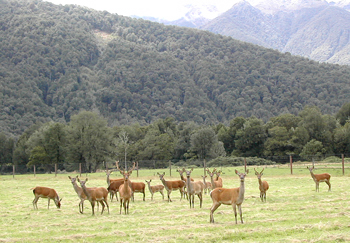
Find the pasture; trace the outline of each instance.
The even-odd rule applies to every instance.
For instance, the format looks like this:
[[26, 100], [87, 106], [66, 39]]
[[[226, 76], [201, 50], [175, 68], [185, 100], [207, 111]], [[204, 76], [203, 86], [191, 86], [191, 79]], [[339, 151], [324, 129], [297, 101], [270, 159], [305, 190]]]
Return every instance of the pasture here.
[[[119, 201], [109, 202], [110, 213], [99, 214], [101, 209], [92, 217], [90, 203], [85, 201], [84, 214], [80, 214], [78, 208], [79, 200], [68, 177], [77, 174], [55, 174], [35, 175], [16, 175], [13, 180], [12, 175], [0, 176], [0, 219], [1, 225], [0, 242], [143, 242], [301, 242], [343, 242], [350, 241], [350, 215], [349, 168], [343, 177], [340, 165], [334, 163], [329, 167], [315, 170], [316, 174], [326, 172], [331, 174], [332, 191], [328, 193], [328, 187], [324, 182], [320, 183], [320, 192], [315, 192], [315, 185], [305, 164], [293, 166], [293, 176], [287, 165], [265, 167], [262, 179], [268, 181], [270, 187], [267, 193], [267, 203], [260, 202], [258, 181], [254, 172], [254, 167], [248, 167], [249, 173], [245, 179], [245, 200], [242, 205], [244, 224], [241, 224], [238, 216], [238, 224], [235, 224], [234, 214], [231, 206], [222, 205], [214, 212], [215, 224], [209, 223], [209, 214], [212, 201], [208, 194], [204, 194], [203, 207], [199, 209], [199, 199], [195, 197], [195, 207], [190, 209], [188, 200], [180, 200], [180, 194], [178, 190], [171, 193], [172, 202], [167, 203], [166, 193], [163, 201], [160, 193], [155, 193], [153, 201], [146, 185], [146, 201], [142, 201], [142, 193], [135, 194], [135, 202], [130, 202], [129, 215], [119, 214]], [[45, 186], [54, 188], [62, 199], [61, 209], [57, 209], [52, 200], [48, 211], [47, 207], [47, 199], [40, 198], [38, 202], [38, 210], [34, 210], [32, 203], [34, 196], [31, 189], [36, 186]], [[133, 172], [131, 180], [143, 182], [152, 178], [152, 185], [161, 184], [156, 172], [166, 172], [165, 180], [179, 180], [179, 174], [173, 169], [171, 178], [168, 170], [139, 170], [139, 177]], [[239, 179], [234, 170], [244, 171], [243, 167], [221, 168], [224, 188], [240, 187]], [[88, 187], [106, 186], [106, 174], [102, 172], [81, 176], [89, 178]], [[203, 169], [195, 169], [191, 176], [196, 180], [202, 180]], [[121, 178], [120, 173], [114, 172], [110, 178]]]

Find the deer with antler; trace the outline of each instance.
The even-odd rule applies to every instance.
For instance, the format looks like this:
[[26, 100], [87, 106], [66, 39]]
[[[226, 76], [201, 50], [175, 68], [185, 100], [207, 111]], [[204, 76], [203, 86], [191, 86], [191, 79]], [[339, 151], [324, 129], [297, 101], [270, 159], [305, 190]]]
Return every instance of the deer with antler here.
[[244, 196], [245, 190], [244, 182], [245, 178], [249, 171], [248, 169], [246, 173], [241, 173], [235, 169], [235, 173], [239, 176], [240, 180], [240, 187], [236, 188], [229, 189], [225, 188], [216, 188], [210, 192], [210, 196], [211, 196], [213, 202], [212, 206], [210, 210], [210, 223], [214, 223], [214, 219], [213, 214], [216, 209], [222, 204], [227, 205], [232, 205], [235, 216], [235, 220], [237, 225], [237, 214], [236, 207], [238, 208], [240, 216], [241, 222], [242, 223], [243, 223], [242, 212], [241, 206], [244, 200]]
[[313, 179], [316, 184], [316, 192], [319, 192], [319, 182], [324, 182], [329, 186], [329, 190], [327, 191], [331, 191], [331, 185], [330, 181], [331, 175], [327, 173], [319, 174], [314, 174], [313, 171], [314, 167], [307, 167], [307, 170], [308, 168]]
[[186, 174], [187, 179], [186, 184], [187, 190], [189, 197], [190, 207], [194, 208], [194, 196], [197, 195], [200, 201], [200, 209], [202, 206], [204, 185], [205, 184], [201, 181], [192, 182], [190, 178], [191, 174], [192, 170], [193, 172], [193, 167], [190, 171], [189, 169], [188, 171], [184, 169], [184, 171]]
[[57, 208], [60, 208], [62, 198], [60, 199], [57, 193], [54, 189], [46, 187], [36, 186], [38, 187], [32, 188], [32, 189], [35, 197], [33, 201], [33, 205], [34, 209], [38, 209], [37, 204], [39, 198], [48, 198], [48, 208], [49, 210], [50, 200], [52, 200], [54, 201]]
[[254, 167], [255, 173], [256, 177], [257, 176], [259, 184], [260, 196], [261, 201], [263, 202], [265, 201], [266, 203], [266, 193], [269, 188], [269, 185], [267, 181], [262, 181], [261, 177], [262, 177], [264, 169], [264, 167], [261, 172], [258, 172]]
[[78, 182], [80, 182], [81, 188], [82, 188], [84, 193], [87, 197], [87, 198], [90, 202], [92, 207], [92, 215], [94, 215], [94, 210], [96, 202], [101, 204], [102, 205], [102, 209], [101, 214], [103, 214], [105, 206], [107, 206], [108, 212], [109, 215], [109, 205], [107, 201], [108, 197], [108, 192], [106, 188], [102, 187], [89, 187], [91, 188], [86, 187], [86, 183], [88, 180], [88, 178], [84, 179], [86, 180], [80, 180], [78, 177]]
[[183, 180], [167, 181], [164, 178], [165, 172], [162, 173], [164, 174], [157, 173], [165, 188], [167, 190], [168, 202], [172, 202], [171, 198], [170, 197], [171, 192], [175, 190], [179, 190], [181, 195], [181, 199], [179, 200], [182, 200], [184, 193], [185, 182]]
[[129, 203], [133, 193], [132, 191], [131, 184], [129, 180], [129, 178], [132, 172], [135, 168], [135, 163], [134, 161], [133, 167], [129, 170], [128, 171], [122, 170], [119, 167], [119, 163], [117, 162], [116, 164], [117, 168], [123, 176], [124, 180], [124, 183], [119, 187], [120, 207], [120, 215], [122, 212], [122, 207], [124, 208], [124, 212], [125, 214], [129, 214]]

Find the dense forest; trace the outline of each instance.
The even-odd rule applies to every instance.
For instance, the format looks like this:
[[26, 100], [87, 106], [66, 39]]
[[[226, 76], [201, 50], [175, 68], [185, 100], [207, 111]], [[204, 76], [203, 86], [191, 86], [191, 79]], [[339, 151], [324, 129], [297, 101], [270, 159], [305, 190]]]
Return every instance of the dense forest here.
[[108, 126], [129, 125], [137, 122], [143, 126], [171, 116], [178, 122], [192, 121], [197, 124], [212, 125], [220, 123], [228, 125], [231, 120], [237, 117], [249, 118], [253, 116], [266, 122], [272, 117], [282, 114], [290, 114], [297, 115], [307, 105], [315, 105], [325, 114], [334, 115], [350, 98], [350, 67], [326, 64], [238, 41], [226, 36], [216, 35], [206, 31], [164, 25], [140, 19], [136, 19], [94, 10], [74, 5], [56, 5], [38, 0], [32, 1], [0, 0], [0, 113], [1, 131], [8, 136], [19, 137], [28, 127], [39, 122], [52, 122], [69, 123], [72, 116], [83, 110], [95, 112], [107, 119]]

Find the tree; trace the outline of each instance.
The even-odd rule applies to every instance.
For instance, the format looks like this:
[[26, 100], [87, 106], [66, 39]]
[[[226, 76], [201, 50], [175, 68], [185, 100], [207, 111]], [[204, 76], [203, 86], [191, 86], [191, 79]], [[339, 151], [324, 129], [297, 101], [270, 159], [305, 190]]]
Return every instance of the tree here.
[[338, 153], [348, 154], [350, 150], [350, 124], [348, 121], [345, 125], [336, 129], [335, 130], [334, 134], [335, 150]]
[[191, 151], [196, 153], [197, 157], [201, 160], [212, 158], [214, 158], [221, 155], [225, 155], [223, 144], [222, 142], [219, 143], [217, 136], [214, 131], [211, 127], [203, 127], [196, 131], [191, 135], [190, 144], [191, 142]]
[[99, 165], [111, 158], [115, 152], [112, 139], [112, 133], [107, 126], [107, 121], [101, 118], [95, 113], [86, 111], [82, 111], [77, 115], [72, 116], [71, 121], [68, 126], [68, 131], [67, 135], [68, 140], [67, 153], [67, 160], [70, 165], [75, 165], [75, 168], [80, 162], [82, 165], [82, 170], [89, 172], [96, 171]]
[[345, 125], [345, 123], [350, 121], [350, 103], [345, 103], [347, 104], [343, 104], [343, 105], [340, 109], [336, 114], [336, 118], [338, 119], [340, 124], [343, 126]]
[[322, 144], [321, 142], [314, 139], [313, 139], [307, 143], [302, 150], [301, 154], [299, 155], [305, 159], [310, 159], [311, 157], [314, 164], [314, 158], [320, 156], [324, 153], [324, 149]]

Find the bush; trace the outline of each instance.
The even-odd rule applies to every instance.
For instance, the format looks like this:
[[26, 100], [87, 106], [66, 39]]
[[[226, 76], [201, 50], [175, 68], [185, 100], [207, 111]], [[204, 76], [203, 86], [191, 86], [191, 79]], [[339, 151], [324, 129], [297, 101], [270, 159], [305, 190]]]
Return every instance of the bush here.
[[212, 160], [207, 163], [207, 167], [219, 167], [224, 166], [222, 167], [229, 166], [243, 166], [244, 164], [244, 159], [246, 159], [247, 165], [270, 165], [275, 164], [275, 162], [261, 158], [253, 157], [246, 157], [248, 158], [240, 157], [218, 157]]

